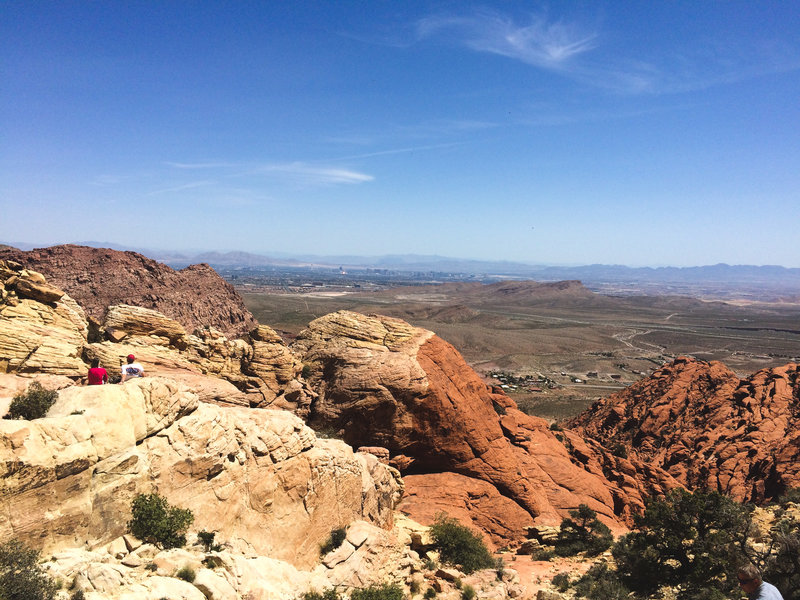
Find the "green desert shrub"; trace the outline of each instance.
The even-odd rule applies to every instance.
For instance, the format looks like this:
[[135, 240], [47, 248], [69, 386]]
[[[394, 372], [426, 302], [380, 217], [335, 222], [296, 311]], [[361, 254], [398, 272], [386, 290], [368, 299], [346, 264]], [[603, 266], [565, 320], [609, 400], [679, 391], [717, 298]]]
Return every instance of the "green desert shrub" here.
[[338, 592], [333, 588], [327, 588], [321, 593], [314, 590], [306, 592], [301, 595], [301, 600], [340, 600], [340, 596]]
[[346, 527], [341, 527], [332, 530], [325, 542], [321, 545], [320, 550], [321, 556], [325, 556], [330, 552], [340, 547], [346, 538]]
[[625, 600], [629, 597], [630, 592], [619, 579], [616, 573], [610, 569], [605, 562], [601, 562], [594, 565], [581, 577], [575, 582], [573, 587], [578, 598], [588, 598], [592, 600]]
[[458, 566], [466, 573], [471, 573], [477, 570], [495, 567], [496, 563], [481, 537], [474, 533], [468, 528], [460, 524], [457, 520], [449, 518], [443, 513], [439, 513], [430, 529], [430, 533], [434, 547], [439, 553], [440, 558], [443, 562]]
[[216, 532], [209, 532], [205, 530], [201, 530], [197, 535], [198, 539], [204, 547], [205, 552], [217, 552], [221, 550], [222, 546], [214, 542]]
[[182, 509], [170, 505], [165, 498], [156, 493], [150, 494], [140, 494], [135, 497], [132, 503], [132, 518], [128, 523], [128, 531], [142, 541], [154, 544], [163, 549], [182, 547], [186, 542], [186, 531], [194, 519], [193, 513], [188, 509]]
[[44, 571], [38, 563], [39, 557], [39, 552], [28, 547], [18, 540], [11, 540], [0, 545], [0, 600], [53, 600], [58, 586]]
[[597, 513], [585, 504], [580, 504], [578, 509], [569, 511], [571, 518], [566, 518], [562, 520], [555, 546], [556, 553], [562, 556], [572, 556], [584, 551], [589, 556], [595, 556], [610, 548], [613, 542], [613, 537], [608, 527], [597, 519]]
[[351, 592], [350, 600], [404, 600], [404, 595], [403, 590], [398, 584], [384, 584], [380, 585], [373, 585], [366, 588], [356, 589]]
[[437, 596], [437, 592], [434, 588], [428, 587], [430, 588], [427, 588], [424, 594], [424, 598], [427, 600], [431, 600]]
[[561, 572], [554, 576], [551, 581], [552, 585], [559, 591], [563, 593], [567, 591], [571, 585], [569, 574], [565, 572]]
[[462, 587], [461, 592], [461, 600], [474, 600], [476, 596], [476, 592], [473, 586], [467, 584]]
[[196, 575], [195, 571], [189, 566], [184, 566], [176, 572], [175, 576], [180, 579], [181, 579], [190, 583], [194, 582]]
[[43, 388], [39, 382], [33, 381], [28, 387], [26, 391], [15, 396], [12, 400], [8, 413], [5, 418], [30, 420], [37, 419], [44, 417], [49, 409], [55, 402], [59, 393], [55, 390], [50, 390]]
[[728, 576], [729, 572], [744, 561], [743, 550], [747, 544], [751, 508], [739, 504], [717, 492], [696, 491], [691, 493], [681, 488], [670, 492], [665, 499], [648, 501], [644, 514], [635, 519], [637, 530], [621, 538], [612, 550], [620, 580], [633, 591], [646, 594], [663, 585], [681, 585], [680, 598], [695, 598], [701, 590], [715, 589], [724, 594], [733, 593], [736, 579]]

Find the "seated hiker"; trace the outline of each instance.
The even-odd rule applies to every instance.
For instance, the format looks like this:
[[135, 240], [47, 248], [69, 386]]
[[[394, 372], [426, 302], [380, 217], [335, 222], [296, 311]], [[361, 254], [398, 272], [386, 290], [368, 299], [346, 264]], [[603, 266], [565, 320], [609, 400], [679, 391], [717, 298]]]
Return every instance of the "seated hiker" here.
[[107, 384], [109, 380], [107, 370], [99, 366], [99, 358], [94, 358], [91, 363], [91, 367], [88, 371], [87, 380], [87, 385], [100, 385]]
[[120, 384], [131, 378], [144, 377], [144, 369], [142, 365], [136, 361], [135, 356], [131, 354], [127, 356], [127, 364], [122, 365], [121, 370], [121, 379]]

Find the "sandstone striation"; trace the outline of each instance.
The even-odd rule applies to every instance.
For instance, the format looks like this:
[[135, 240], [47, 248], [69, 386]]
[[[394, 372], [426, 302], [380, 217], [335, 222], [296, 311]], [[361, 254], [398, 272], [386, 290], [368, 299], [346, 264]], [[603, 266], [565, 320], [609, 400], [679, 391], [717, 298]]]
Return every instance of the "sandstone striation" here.
[[706, 488], [724, 492], [741, 501], [758, 503], [776, 498], [788, 488], [800, 486], [800, 432], [796, 425], [800, 410], [800, 365], [793, 363], [778, 368], [764, 369], [743, 380], [722, 364], [681, 357], [657, 371], [651, 376], [608, 398], [599, 401], [571, 422], [570, 426], [610, 447], [615, 445], [623, 447], [628, 455], [662, 468], [689, 489]]
[[0, 261], [0, 372], [23, 372], [68, 375], [84, 369], [81, 355], [87, 339], [88, 327], [83, 311], [72, 298], [47, 283], [41, 274], [25, 269], [19, 264], [12, 261]]
[[199, 327], [211, 326], [231, 337], [241, 336], [255, 327], [256, 322], [233, 287], [218, 276], [207, 264], [193, 265], [179, 271], [135, 253], [73, 245], [60, 245], [26, 252], [14, 249], [0, 250], [0, 259], [9, 259], [43, 274], [51, 284], [65, 291], [76, 300], [91, 318], [98, 322], [104, 322], [109, 305], [126, 304], [156, 310], [178, 322], [190, 333]]
[[298, 418], [288, 412], [217, 406], [198, 402], [196, 396], [170, 379], [150, 377], [115, 386], [71, 387], [61, 391], [47, 418], [31, 421], [0, 421], [0, 539], [18, 538], [47, 552], [69, 547], [101, 545], [125, 533], [133, 495], [156, 490], [176, 505], [193, 510], [196, 528], [217, 531], [235, 550], [270, 556], [303, 568], [316, 563], [320, 544], [334, 527], [362, 519], [383, 527], [391, 527], [392, 512], [402, 490], [397, 472], [369, 454], [357, 453], [337, 440], [320, 440]]
[[[310, 423], [315, 427], [337, 431], [351, 446], [383, 446], [390, 451], [393, 463], [410, 477], [409, 498], [401, 508], [422, 522], [429, 521], [433, 506], [444, 505], [442, 482], [468, 482], [467, 489], [487, 500], [471, 503], [470, 508], [482, 503], [486, 508], [469, 513], [473, 521], [484, 527], [496, 543], [520, 542], [524, 537], [524, 526], [533, 522], [556, 524], [581, 502], [590, 505], [612, 526], [621, 527], [652, 493], [661, 493], [678, 484], [668, 474], [644, 464], [614, 457], [597, 443], [583, 442], [576, 434], [551, 432], [546, 421], [524, 415], [507, 396], [493, 393], [454, 348], [432, 333], [396, 319], [341, 311], [313, 321], [292, 346], [312, 372], [308, 378], [318, 395], [311, 405]], [[497, 524], [488, 514], [498, 507], [519, 521]], [[452, 498], [460, 497], [458, 491], [450, 490]]]

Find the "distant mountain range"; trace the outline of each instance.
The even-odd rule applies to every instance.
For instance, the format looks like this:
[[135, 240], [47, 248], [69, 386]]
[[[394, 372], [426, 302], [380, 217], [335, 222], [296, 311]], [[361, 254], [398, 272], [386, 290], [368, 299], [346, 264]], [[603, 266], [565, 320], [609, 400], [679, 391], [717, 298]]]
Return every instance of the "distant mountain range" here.
[[[531, 279], [541, 281], [581, 280], [589, 288], [625, 293], [628, 286], [631, 292], [685, 293], [688, 286], [696, 292], [698, 287], [706, 287], [710, 290], [731, 289], [786, 295], [793, 300], [800, 298], [800, 269], [771, 265], [762, 266], [721, 264], [689, 267], [632, 267], [621, 265], [549, 266], [507, 261], [486, 261], [414, 254], [371, 256], [336, 255], [332, 256], [303, 255], [281, 258], [239, 251], [183, 253], [178, 252], [126, 247], [111, 243], [90, 241], [76, 243], [85, 246], [109, 248], [124, 251], [134, 251], [175, 268], [181, 268], [192, 264], [207, 263], [216, 268], [255, 268], [264, 267], [345, 269], [352, 272], [361, 269], [383, 269], [400, 272], [440, 273], [472, 275], [487, 278]], [[24, 250], [33, 249], [33, 244], [12, 243], [8, 245]]]

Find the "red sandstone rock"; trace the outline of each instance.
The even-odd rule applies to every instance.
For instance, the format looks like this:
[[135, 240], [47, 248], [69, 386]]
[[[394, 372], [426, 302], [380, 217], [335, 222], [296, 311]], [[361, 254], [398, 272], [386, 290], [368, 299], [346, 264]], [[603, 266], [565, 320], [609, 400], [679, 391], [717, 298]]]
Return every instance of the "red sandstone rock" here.
[[621, 444], [630, 456], [664, 469], [689, 489], [706, 488], [724, 492], [741, 501], [762, 502], [776, 497], [788, 488], [800, 486], [800, 431], [795, 423], [800, 413], [800, 365], [791, 363], [782, 367], [762, 370], [745, 379], [740, 379], [723, 364], [681, 357], [656, 372], [651, 376], [608, 398], [597, 402], [568, 425], [606, 445]]
[[[503, 513], [523, 515], [499, 526], [489, 518], [479, 524], [496, 540], [500, 538], [512, 543], [524, 540], [525, 528], [534, 519], [539, 523], [556, 524], [582, 502], [595, 509], [604, 521], [618, 528], [629, 521], [631, 512], [640, 510], [647, 495], [666, 491], [678, 484], [664, 472], [641, 463], [614, 457], [596, 442], [585, 442], [571, 432], [552, 432], [545, 421], [520, 412], [513, 401], [501, 394], [494, 394], [452, 346], [429, 331], [413, 327], [398, 319], [340, 311], [313, 321], [292, 346], [312, 372], [308, 380], [319, 395], [311, 405], [311, 425], [337, 431], [351, 446], [380, 445], [388, 449], [405, 476], [417, 476], [413, 500], [404, 505], [410, 514], [425, 513], [424, 504], [444, 504], [437, 481], [447, 473], [481, 481], [494, 488], [489, 505], [503, 498]], [[423, 505], [418, 511], [408, 503]]]
[[62, 245], [37, 249], [27, 252], [11, 249], [0, 250], [0, 258], [13, 260], [45, 275], [49, 283], [63, 290], [79, 303], [89, 316], [99, 322], [103, 322], [108, 307], [117, 304], [127, 304], [156, 310], [181, 323], [190, 333], [199, 327], [211, 326], [230, 336], [241, 336], [256, 326], [255, 320], [231, 285], [226, 282], [207, 264], [193, 265], [178, 271], [136, 253], [71, 245]]

